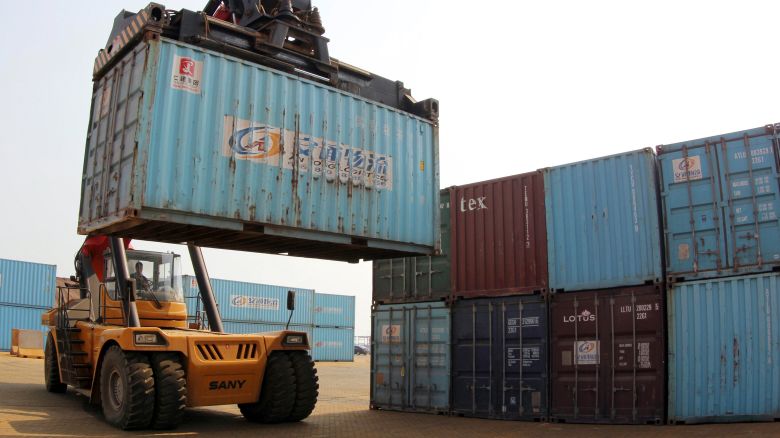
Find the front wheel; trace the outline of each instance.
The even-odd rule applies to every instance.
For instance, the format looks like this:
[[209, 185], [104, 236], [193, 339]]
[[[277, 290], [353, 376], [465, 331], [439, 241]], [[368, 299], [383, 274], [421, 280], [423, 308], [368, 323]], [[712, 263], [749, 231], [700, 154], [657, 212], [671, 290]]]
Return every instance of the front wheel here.
[[305, 351], [295, 351], [289, 353], [294, 372], [296, 384], [296, 397], [295, 404], [291, 413], [288, 417], [286, 421], [294, 422], [302, 420], [308, 417], [313, 410], [317, 402], [319, 386], [317, 372], [313, 361], [309, 354]]
[[108, 423], [125, 430], [147, 428], [153, 418], [155, 403], [155, 392], [153, 371], [148, 359], [144, 354], [124, 351], [117, 346], [112, 346], [105, 354], [101, 368], [100, 383], [100, 391], [103, 414]]
[[291, 414], [296, 401], [296, 387], [293, 366], [289, 357], [285, 352], [277, 351], [270, 355], [267, 362], [259, 401], [255, 403], [238, 404], [239, 408], [244, 417], [249, 421], [263, 423], [277, 423], [286, 421]]
[[155, 429], [173, 429], [182, 421], [186, 405], [187, 391], [185, 373], [179, 355], [174, 353], [158, 353], [151, 356], [155, 382], [155, 409], [151, 426]]
[[52, 335], [48, 333], [45, 347], [44, 358], [44, 363], [45, 385], [47, 391], [54, 393], [65, 393], [67, 389], [67, 385], [61, 382], [59, 366], [56, 349]]

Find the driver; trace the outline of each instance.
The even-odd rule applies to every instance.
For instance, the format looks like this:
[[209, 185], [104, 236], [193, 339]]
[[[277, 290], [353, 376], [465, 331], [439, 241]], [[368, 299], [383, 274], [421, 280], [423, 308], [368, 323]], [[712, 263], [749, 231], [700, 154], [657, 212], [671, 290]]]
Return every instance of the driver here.
[[151, 283], [148, 278], [143, 275], [143, 265], [140, 261], [135, 264], [135, 272], [130, 276], [135, 279], [136, 285], [136, 290], [141, 291], [148, 291], [151, 287]]

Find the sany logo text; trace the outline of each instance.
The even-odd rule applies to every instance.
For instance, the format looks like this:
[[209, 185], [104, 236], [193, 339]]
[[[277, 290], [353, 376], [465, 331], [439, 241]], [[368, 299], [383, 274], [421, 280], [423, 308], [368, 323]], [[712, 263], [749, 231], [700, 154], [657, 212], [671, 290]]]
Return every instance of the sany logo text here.
[[486, 209], [488, 208], [485, 202], [488, 197], [479, 197], [475, 198], [469, 198], [471, 199], [462, 198], [460, 201], [460, 211], [463, 212], [477, 210]]

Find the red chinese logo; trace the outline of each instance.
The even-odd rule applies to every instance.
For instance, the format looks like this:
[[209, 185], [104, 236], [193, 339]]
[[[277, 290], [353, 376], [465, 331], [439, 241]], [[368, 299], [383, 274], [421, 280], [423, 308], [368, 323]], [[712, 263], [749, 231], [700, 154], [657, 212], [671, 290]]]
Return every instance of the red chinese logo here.
[[190, 58], [181, 58], [179, 68], [179, 74], [194, 77], [195, 75], [195, 62]]

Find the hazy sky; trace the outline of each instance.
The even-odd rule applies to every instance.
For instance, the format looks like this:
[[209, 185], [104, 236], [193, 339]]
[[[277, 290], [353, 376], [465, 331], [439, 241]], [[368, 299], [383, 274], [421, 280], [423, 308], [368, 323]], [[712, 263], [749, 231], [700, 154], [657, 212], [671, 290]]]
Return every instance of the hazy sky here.
[[[780, 2], [721, 1], [492, 1], [480, 2], [432, 1], [312, 0], [321, 11], [332, 56], [381, 75], [403, 81], [418, 99], [434, 97], [440, 101], [441, 187], [472, 182], [607, 154], [780, 122], [777, 49]], [[88, 123], [92, 65], [98, 49], [104, 46], [116, 14], [123, 8], [137, 12], [149, 1], [47, 1], [29, 8], [5, 8], [0, 23], [0, 257], [56, 264], [60, 275], [71, 275], [73, 255], [83, 240], [76, 232], [85, 136]], [[357, 335], [370, 333], [371, 266], [216, 250], [205, 250], [206, 260], [212, 277], [294, 286], [357, 296]], [[161, 1], [170, 9], [200, 9], [206, 1]], [[186, 247], [139, 242], [137, 248], [175, 251], [186, 257]], [[185, 273], [193, 272], [186, 259]]]

